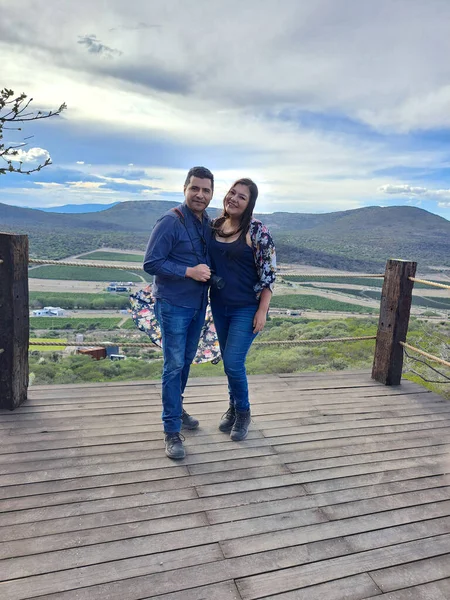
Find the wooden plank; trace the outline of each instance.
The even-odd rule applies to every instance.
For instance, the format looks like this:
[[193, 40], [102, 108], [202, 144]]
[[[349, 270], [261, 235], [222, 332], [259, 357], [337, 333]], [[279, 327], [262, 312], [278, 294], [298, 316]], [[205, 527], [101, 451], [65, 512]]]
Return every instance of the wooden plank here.
[[308, 493], [316, 493], [369, 485], [376, 483], [382, 483], [440, 475], [447, 475], [447, 468], [443, 461], [433, 465], [420, 466], [396, 469], [390, 471], [358, 475], [306, 483], [304, 485]]
[[[411, 474], [411, 469], [418, 469], [425, 466], [429, 469], [428, 474], [440, 474], [446, 472], [446, 466], [440, 456], [426, 456], [396, 461], [385, 461], [372, 464], [366, 464], [332, 468], [324, 468], [312, 471], [276, 476], [269, 479], [247, 479], [224, 483], [217, 481], [202, 484], [198, 483], [197, 491], [200, 496], [217, 495], [257, 489], [267, 486], [288, 485], [292, 483], [308, 484], [307, 491], [311, 490], [311, 484], [316, 483], [320, 491], [327, 491], [319, 488], [340, 489], [341, 484], [347, 487], [353, 487], [351, 477], [366, 477], [370, 484], [388, 481], [388, 472], [392, 470], [395, 476], [407, 479], [406, 473], [400, 473], [409, 469], [408, 475]], [[213, 474], [207, 474], [208, 479]], [[198, 478], [205, 477], [199, 474]], [[337, 480], [335, 486], [333, 480]]]
[[[270, 466], [244, 469], [221, 473], [194, 476], [188, 477], [189, 473], [186, 466], [178, 466], [165, 469], [155, 469], [151, 471], [144, 471], [126, 472], [117, 474], [80, 477], [72, 479], [47, 480], [36, 483], [29, 483], [0, 487], [0, 499], [39, 494], [51, 494], [71, 490], [83, 490], [102, 487], [121, 486], [131, 484], [137, 484], [133, 489], [145, 490], [149, 492], [163, 491], [183, 487], [191, 487], [199, 485], [229, 482], [237, 482], [248, 479], [266, 479], [270, 482], [273, 477], [290, 473], [285, 465], [268, 465]], [[292, 479], [291, 484], [296, 484], [298, 476], [289, 474]]]
[[[318, 510], [303, 510], [284, 515], [274, 515], [243, 521], [210, 526], [192, 525], [195, 530], [195, 535], [189, 528], [161, 533], [156, 532], [158, 527], [162, 529], [166, 519], [151, 521], [142, 521], [137, 525], [132, 523], [40, 537], [0, 543], [0, 557], [5, 560], [0, 561], [0, 580], [31, 576], [49, 571], [60, 570], [137, 556], [202, 545], [232, 538], [238, 539], [243, 536], [304, 526], [325, 521], [323, 515]], [[193, 522], [195, 518], [200, 521], [202, 515], [191, 515], [188, 522]]]
[[[106, 599], [111, 600], [140, 600], [152, 591], [150, 598], [171, 597], [166, 595], [187, 590], [193, 590], [200, 587], [210, 587], [216, 583], [229, 581], [233, 578], [255, 573], [260, 573], [271, 568], [276, 564], [283, 568], [295, 564], [300, 560], [307, 562], [320, 560], [341, 554], [347, 550], [341, 540], [334, 540], [326, 543], [320, 542], [312, 545], [306, 550], [301, 546], [295, 554], [281, 550], [272, 553], [212, 562], [173, 570], [119, 580], [117, 574], [122, 562], [114, 563], [110, 569], [111, 583], [86, 586], [96, 577], [95, 569], [83, 569], [83, 574], [89, 577], [80, 578], [78, 570], [66, 571], [67, 576], [73, 580], [72, 587], [77, 588], [67, 592], [55, 591], [53, 595], [39, 596], [45, 600], [102, 600]], [[17, 592], [11, 600], [24, 600], [34, 593], [42, 578], [37, 576], [2, 584], [2, 589], [10, 594], [13, 589]]]
[[264, 574], [237, 580], [236, 583], [243, 600], [252, 600], [265, 595], [275, 594], [348, 576], [366, 572], [377, 567], [382, 568], [435, 556], [448, 552], [450, 548], [450, 534], [423, 540], [410, 542], [389, 547], [389, 553], [383, 548], [361, 553], [344, 556], [307, 565], [288, 568], [271, 573]]
[[356, 455], [343, 456], [332, 458], [328, 457], [309, 460], [305, 458], [305, 460], [300, 462], [290, 462], [291, 457], [297, 461], [301, 457], [301, 452], [296, 454], [288, 455], [284, 455], [285, 462], [291, 472], [295, 473], [325, 468], [330, 468], [362, 464], [375, 463], [382, 461], [399, 461], [403, 459], [408, 459], [416, 457], [447, 455], [450, 449], [450, 445], [439, 445], [414, 448], [409, 448], [405, 450], [393, 450], [381, 451]]
[[[413, 400], [420, 399], [425, 407], [439, 405], [443, 406], [447, 404], [443, 398], [435, 398], [432, 394], [413, 391], [391, 394], [386, 393], [380, 394], [361, 393], [356, 390], [351, 390], [341, 394], [299, 396], [295, 391], [283, 394], [284, 401], [299, 412], [307, 412], [314, 408], [369, 408], [373, 410], [375, 406], [386, 407], [395, 406], [399, 408], [410, 406]], [[126, 403], [123, 398], [119, 398], [115, 401], [78, 402], [62, 403], [49, 402], [45, 404], [38, 404], [29, 402], [16, 413], [1, 412], [0, 415], [9, 416], [11, 420], [18, 420], [24, 414], [44, 417], [52, 419], [53, 415], [71, 413], [84, 415], [86, 411], [103, 411], [103, 414], [129, 414], [123, 411], [129, 409], [131, 414], [142, 412], [155, 413], [161, 410], [161, 398], [151, 400], [147, 398], [135, 399], [128, 397]], [[227, 404], [227, 399], [220, 397], [210, 397], [206, 400], [196, 397], [185, 403], [186, 407], [205, 415], [209, 414], [209, 408], [213, 409], [213, 413], [219, 413]], [[251, 395], [252, 408], [262, 413], [264, 409], [269, 410], [277, 406], [277, 401], [262, 395]]]
[[362, 600], [369, 595], [374, 599], [381, 594], [381, 590], [376, 586], [368, 574], [361, 574], [316, 585], [301, 589], [296, 589], [292, 591], [271, 596], [265, 596], [265, 600]]
[[[140, 465], [146, 469], [174, 466], [178, 463], [168, 463], [164, 450], [160, 448], [151, 452], [145, 451], [111, 454], [107, 455], [66, 458], [48, 458], [44, 460], [32, 461], [23, 461], [0, 464], [0, 474], [3, 475], [35, 472], [42, 470], [53, 470], [57, 476], [60, 468], [72, 473], [69, 469], [85, 467], [104, 467], [108, 473], [112, 464], [116, 465], [119, 470], [113, 472], [121, 472], [125, 470], [140, 470]], [[222, 451], [218, 448], [214, 451], [189, 454], [183, 462], [184, 465], [193, 465], [221, 461], [222, 463], [225, 456], [226, 461], [273, 455], [278, 463], [280, 458], [264, 440], [256, 446], [240, 445], [234, 444], [234, 447], [226, 448]], [[154, 457], [146, 459], [146, 455]], [[69, 474], [70, 477], [78, 475]], [[128, 463], [132, 464], [131, 468]]]
[[5, 233], [0, 233], [0, 351], [0, 409], [14, 410], [27, 400], [28, 374], [29, 304], [28, 283], [28, 236]]
[[[0, 501], [0, 507], [4, 512], [13, 511], [12, 522], [22, 523], [20, 515], [30, 510], [42, 511], [42, 519], [87, 514], [140, 506], [167, 504], [166, 514], [170, 514], [173, 504], [181, 500], [196, 499], [197, 503], [192, 506], [192, 513], [201, 510], [219, 508], [238, 505], [257, 504], [264, 501], [271, 501], [283, 498], [297, 497], [304, 495], [305, 491], [301, 485], [297, 485], [232, 494], [222, 496], [199, 499], [194, 488], [190, 487], [183, 488], [173, 487], [169, 490], [160, 492], [151, 492], [147, 490], [145, 483], [135, 484], [94, 489], [78, 490], [71, 492], [61, 492], [49, 495], [45, 494], [13, 498]], [[189, 513], [189, 507], [185, 501], [183, 505]]]
[[369, 486], [319, 494], [290, 498], [272, 499], [256, 504], [232, 506], [228, 509], [224, 505], [217, 509], [210, 507], [207, 513], [208, 519], [211, 524], [237, 520], [292, 510], [315, 506], [322, 507], [363, 500], [374, 498], [381, 498], [418, 490], [423, 489], [432, 491], [434, 487], [440, 487], [446, 482], [443, 477], [438, 476], [433, 478], [408, 480], [407, 481]]
[[[450, 596], [450, 578], [449, 578], [417, 586], [404, 588], [405, 589], [383, 595], [382, 600], [447, 600]], [[365, 600], [376, 600], [379, 596], [372, 596], [362, 599]]]
[[388, 592], [400, 589], [406, 587], [414, 586], [443, 579], [450, 579], [450, 553], [440, 556], [412, 562], [406, 565], [400, 565], [370, 572], [371, 576], [383, 592]]
[[[450, 516], [448, 515], [435, 517], [441, 507], [437, 505], [432, 507], [433, 513], [432, 518], [428, 518], [428, 513], [425, 513], [425, 519], [414, 522], [408, 522], [408, 516], [407, 511], [403, 511], [403, 516], [407, 516], [405, 522], [400, 521], [402, 524], [346, 536], [345, 539], [351, 549], [355, 551], [365, 551], [383, 547], [387, 548], [392, 545], [423, 538], [428, 538], [446, 533], [450, 533]], [[419, 507], [414, 507], [414, 511], [418, 518], [421, 519]]]
[[[293, 547], [300, 543], [307, 544], [322, 540], [341, 538], [346, 540], [346, 547], [353, 552], [359, 542], [363, 551], [379, 547], [379, 540], [385, 540], [387, 545], [428, 537], [434, 534], [449, 533], [450, 519], [448, 512], [448, 506], [439, 502], [428, 506], [427, 519], [423, 519], [423, 511], [421, 507], [407, 507], [373, 515], [366, 515], [350, 517], [345, 521], [335, 521], [265, 534], [251, 536], [238, 540], [228, 539], [221, 542], [222, 551], [227, 558], [256, 553], [271, 551], [275, 549]], [[371, 532], [377, 532], [374, 537]]]

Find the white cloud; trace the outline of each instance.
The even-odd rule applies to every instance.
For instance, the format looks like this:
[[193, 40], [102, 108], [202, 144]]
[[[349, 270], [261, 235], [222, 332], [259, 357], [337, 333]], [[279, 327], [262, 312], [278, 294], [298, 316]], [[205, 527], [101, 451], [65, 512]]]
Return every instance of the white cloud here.
[[51, 158], [48, 151], [41, 148], [35, 147], [30, 149], [26, 151], [19, 149], [17, 155], [9, 157], [8, 158], [14, 162], [33, 163], [42, 163]]
[[76, 164], [80, 165], [84, 165], [86, 163], [83, 161], [76, 161]]
[[[428, 189], [430, 188], [412, 186], [405, 184], [394, 185], [389, 183], [378, 188], [380, 192], [388, 194], [397, 194], [407, 196], [425, 196], [431, 198], [450, 198], [450, 189]], [[438, 206], [443, 206], [440, 202]]]
[[[278, 0], [160, 0], [127, 2], [110, 0], [107, 12], [102, 4], [81, 0], [61, 13], [58, 0], [49, 0], [40, 7], [30, 0], [2, 8], [0, 52], [2, 56], [2, 74], [9, 87], [23, 89], [49, 108], [65, 100], [70, 107], [58, 123], [84, 134], [113, 135], [123, 142], [123, 155], [160, 180], [163, 190], [179, 192], [186, 172], [169, 166], [184, 163], [190, 154], [209, 147], [217, 148], [219, 157], [210, 160], [221, 167], [217, 172], [216, 204], [233, 177], [248, 174], [261, 186], [259, 206], [286, 210], [317, 211], [346, 209], [387, 200], [385, 195], [430, 199], [446, 199], [447, 190], [416, 186], [387, 184], [373, 173], [381, 169], [443, 167], [448, 159], [448, 150], [433, 146], [397, 148], [381, 135], [365, 139], [360, 121], [385, 133], [446, 126], [450, 121], [450, 62], [444, 59], [450, 52], [450, 3], [434, 0], [424, 3], [409, 0], [362, 2], [358, 0], [315, 0], [313, 8], [296, 0], [283, 0], [283, 11]], [[85, 170], [97, 175], [107, 173], [106, 165], [98, 166], [105, 154], [99, 143], [98, 157], [78, 151], [96, 166]], [[145, 147], [165, 145], [158, 163], [168, 168], [154, 168]], [[85, 182], [71, 185], [72, 192], [103, 194], [101, 189]], [[333, 117], [362, 130], [348, 133], [334, 125]], [[191, 22], [202, 31], [193, 44]], [[126, 155], [135, 142], [142, 144], [142, 151]], [[115, 60], [98, 60], [98, 55], [112, 55]], [[312, 113], [317, 118], [311, 126], [307, 119]], [[175, 152], [183, 146], [183, 159]], [[123, 49], [123, 54], [113, 54], [116, 48]], [[211, 158], [206, 149], [204, 164]], [[138, 182], [152, 185], [150, 179]], [[73, 135], [68, 143], [77, 143]]]

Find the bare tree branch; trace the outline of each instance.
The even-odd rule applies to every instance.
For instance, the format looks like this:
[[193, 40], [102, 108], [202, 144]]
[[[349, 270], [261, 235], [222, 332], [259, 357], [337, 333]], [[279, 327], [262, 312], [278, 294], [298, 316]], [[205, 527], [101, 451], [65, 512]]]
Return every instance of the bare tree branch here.
[[[47, 158], [44, 162], [33, 168], [29, 169], [22, 169], [23, 161], [19, 161], [19, 166], [15, 166], [12, 162], [17, 162], [16, 158], [19, 153], [18, 149], [28, 145], [26, 141], [16, 144], [10, 143], [6, 145], [3, 141], [3, 131], [8, 130], [21, 131], [22, 127], [7, 127], [6, 124], [12, 123], [14, 124], [45, 119], [60, 115], [67, 107], [66, 103], [61, 104], [58, 109], [47, 111], [27, 111], [34, 98], [29, 98], [23, 93], [16, 96], [13, 90], [5, 88], [0, 91], [0, 156], [7, 166], [0, 168], [0, 175], [4, 175], [8, 173], [13, 173], [30, 174], [39, 171], [46, 166], [51, 165], [51, 159]], [[26, 136], [25, 140], [29, 139], [34, 136]]]

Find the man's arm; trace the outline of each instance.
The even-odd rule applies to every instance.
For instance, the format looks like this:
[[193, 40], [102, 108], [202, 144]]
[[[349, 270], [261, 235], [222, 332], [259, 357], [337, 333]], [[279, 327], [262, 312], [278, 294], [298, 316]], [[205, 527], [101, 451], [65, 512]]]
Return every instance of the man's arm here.
[[176, 241], [175, 228], [177, 223], [173, 217], [167, 216], [159, 220], [156, 224], [151, 234], [144, 259], [143, 269], [151, 275], [162, 275], [174, 279], [184, 279], [186, 272], [186, 266], [177, 263], [169, 260], [168, 257]]
[[170, 216], [165, 216], [155, 226], [150, 237], [145, 256], [143, 266], [144, 270], [151, 275], [161, 275], [173, 279], [182, 279], [189, 277], [198, 281], [206, 282], [210, 276], [210, 270], [207, 264], [199, 264], [193, 267], [188, 267], [167, 259], [174, 245], [177, 241], [176, 228], [179, 222]]

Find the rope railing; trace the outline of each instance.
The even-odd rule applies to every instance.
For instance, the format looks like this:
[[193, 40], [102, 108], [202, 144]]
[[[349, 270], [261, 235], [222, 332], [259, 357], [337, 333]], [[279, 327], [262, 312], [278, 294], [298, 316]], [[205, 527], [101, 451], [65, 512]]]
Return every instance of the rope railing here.
[[[377, 336], [361, 336], [357, 337], [348, 337], [332, 338], [310, 339], [288, 340], [265, 341], [253, 342], [254, 346], [281, 346], [285, 345], [290, 346], [309, 344], [362, 341], [371, 340], [375, 340]], [[60, 342], [56, 340], [47, 342], [39, 341], [34, 342], [30, 337], [30, 346], [46, 346], [69, 347], [89, 347], [95, 344], [80, 343]], [[158, 345], [149, 343], [135, 342], [123, 342], [99, 342], [98, 346], [108, 346], [133, 347], [157, 349], [161, 349]]]
[[405, 348], [409, 349], [409, 350], [427, 358], [433, 361], [448, 367], [450, 367], [450, 362], [447, 361], [417, 348], [411, 345], [406, 342], [399, 342], [402, 347]]
[[328, 278], [326, 277], [335, 278], [383, 278], [384, 280], [385, 275], [377, 273], [378, 274], [361, 274], [355, 273], [339, 274], [321, 273], [323, 274], [313, 273], [291, 273], [277, 272], [277, 275], [282, 278], [285, 277], [300, 277], [323, 278]]
[[434, 287], [445, 289], [449, 289], [450, 291], [450, 285], [443, 284], [436, 282], [421, 279], [413, 277], [412, 277], [407, 278], [411, 281], [415, 282], [420, 283]]

